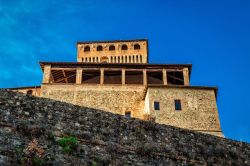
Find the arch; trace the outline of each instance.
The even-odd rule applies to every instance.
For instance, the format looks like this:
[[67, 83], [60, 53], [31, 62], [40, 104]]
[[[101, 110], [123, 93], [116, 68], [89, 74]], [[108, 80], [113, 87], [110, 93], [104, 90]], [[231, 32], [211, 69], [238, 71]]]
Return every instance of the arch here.
[[118, 63], [120, 63], [120, 56], [118, 56]]
[[142, 64], [142, 55], [140, 55], [140, 61]]
[[131, 56], [129, 56], [129, 63], [131, 63]]
[[128, 50], [128, 46], [125, 44], [123, 44], [121, 48], [121, 50]]
[[89, 62], [91, 62], [91, 58], [89, 56]]
[[96, 62], [99, 62], [99, 58], [97, 56], [96, 58]]
[[33, 90], [28, 90], [27, 93], [27, 95], [32, 95], [33, 94]]
[[127, 56], [125, 56], [125, 63], [127, 63]]
[[139, 62], [138, 55], [136, 55], [136, 63], [138, 63]]
[[134, 46], [134, 50], [140, 50], [140, 45], [139, 44], [135, 44]]
[[125, 62], [124, 61], [124, 57], [122, 55], [121, 57], [121, 63]]
[[111, 63], [113, 63], [113, 56], [111, 56]]
[[135, 58], [133, 54], [132, 59], [133, 64], [135, 62]]
[[85, 62], [87, 62], [87, 56], [85, 59]]
[[92, 62], [95, 62], [95, 57], [93, 57]]
[[114, 63], [116, 63], [116, 55], [114, 58]]
[[97, 51], [103, 51], [103, 47], [100, 45], [97, 46]]
[[110, 45], [109, 47], [109, 51], [114, 51], [115, 50], [115, 46], [114, 45]]
[[84, 48], [84, 52], [90, 52], [90, 47], [89, 46], [85, 46]]

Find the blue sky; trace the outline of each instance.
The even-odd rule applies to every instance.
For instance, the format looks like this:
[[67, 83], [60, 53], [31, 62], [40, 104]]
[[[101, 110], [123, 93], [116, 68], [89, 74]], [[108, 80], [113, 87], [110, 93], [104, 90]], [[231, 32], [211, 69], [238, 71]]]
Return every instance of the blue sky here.
[[219, 0], [202, 1], [198, 0], [145, 0], [141, 1], [133, 0], [120, 1], [110, 0], [81, 0], [77, 1], [49, 0], [38, 0], [34, 1], [26, 0], [0, 0], [0, 88], [10, 87], [40, 85], [42, 73], [38, 64], [39, 61], [76, 61], [76, 42], [88, 40], [102, 40], [148, 38], [149, 42], [149, 57], [150, 63], [193, 63], [191, 79], [191, 85], [218, 86], [219, 90], [218, 97], [218, 104], [222, 130], [227, 138], [250, 142], [250, 102], [249, 98], [250, 90], [250, 69], [249, 65], [250, 61], [250, 1], [246, 0], [225, 1]]

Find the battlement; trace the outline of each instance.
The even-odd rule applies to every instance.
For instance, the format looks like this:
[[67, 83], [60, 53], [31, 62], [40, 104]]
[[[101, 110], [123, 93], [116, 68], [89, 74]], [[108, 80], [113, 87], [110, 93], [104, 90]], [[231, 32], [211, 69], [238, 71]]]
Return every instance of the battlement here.
[[138, 39], [136, 40], [126, 40], [104, 41], [98, 41], [78, 42], [77, 45], [77, 61], [80, 62], [84, 62], [105, 63], [148, 63], [148, 41], [145, 39]]

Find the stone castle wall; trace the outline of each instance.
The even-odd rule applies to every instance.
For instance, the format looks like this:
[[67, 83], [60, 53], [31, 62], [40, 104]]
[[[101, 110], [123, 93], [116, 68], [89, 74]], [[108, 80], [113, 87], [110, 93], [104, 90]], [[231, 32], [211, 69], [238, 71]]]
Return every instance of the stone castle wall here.
[[[155, 122], [157, 123], [170, 125], [213, 134], [214, 135], [223, 136], [220, 127], [215, 94], [213, 89], [196, 89], [188, 87], [184, 88], [164, 87], [152, 87], [133, 85], [129, 86], [115, 85], [65, 85], [44, 84], [42, 87], [42, 91], [41, 96], [48, 98], [66, 102], [86, 107], [98, 109], [122, 115], [125, 115], [125, 112], [131, 112], [131, 116], [135, 118], [144, 119], [149, 115], [155, 118]], [[175, 99], [181, 100], [182, 107], [182, 111], [176, 111], [174, 103]], [[154, 110], [154, 101], [158, 101], [160, 104], [160, 110]]]
[[145, 86], [132, 86], [134, 85], [129, 86], [113, 85], [111, 86], [99, 85], [53, 85], [42, 85], [42, 91], [41, 96], [78, 105], [102, 110], [118, 114], [124, 115], [126, 111], [130, 111], [132, 117], [143, 119], [144, 111], [143, 106], [144, 108], [144, 102], [143, 98], [145, 89]]
[[[214, 90], [210, 89], [204, 89], [178, 88], [171, 87], [167, 88], [166, 87], [162, 88], [158, 87], [149, 87], [148, 90], [146, 99], [149, 99], [145, 103], [149, 104], [148, 108], [149, 108], [151, 116], [155, 117], [157, 123], [170, 125], [188, 129], [202, 131], [206, 133], [210, 131], [214, 135], [218, 135], [222, 136], [218, 114], [215, 95]], [[179, 111], [175, 110], [175, 105], [174, 100], [180, 100], [182, 109], [183, 110]], [[154, 101], [160, 102], [160, 110], [154, 110]]]

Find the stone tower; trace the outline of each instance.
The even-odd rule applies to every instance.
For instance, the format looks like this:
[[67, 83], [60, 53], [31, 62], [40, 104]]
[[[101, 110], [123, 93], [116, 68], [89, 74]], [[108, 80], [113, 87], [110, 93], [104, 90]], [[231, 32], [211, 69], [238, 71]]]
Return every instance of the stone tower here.
[[139, 39], [137, 40], [129, 40], [111, 41], [107, 41], [85, 42], [78, 42], [77, 45], [77, 61], [79, 62], [83, 62], [102, 63], [104, 62], [109, 63], [148, 63], [148, 44], [147, 40], [143, 39]]

